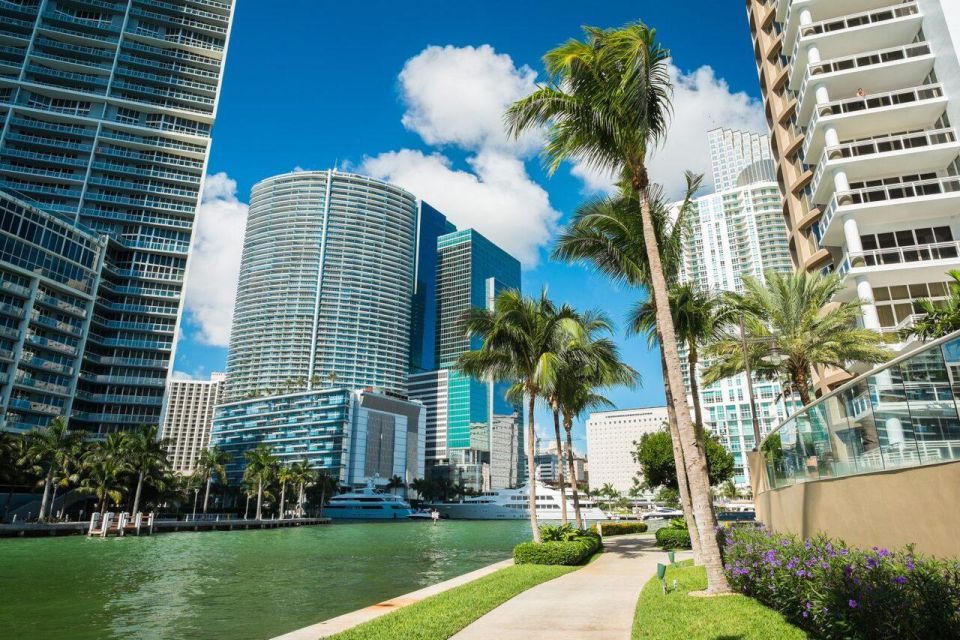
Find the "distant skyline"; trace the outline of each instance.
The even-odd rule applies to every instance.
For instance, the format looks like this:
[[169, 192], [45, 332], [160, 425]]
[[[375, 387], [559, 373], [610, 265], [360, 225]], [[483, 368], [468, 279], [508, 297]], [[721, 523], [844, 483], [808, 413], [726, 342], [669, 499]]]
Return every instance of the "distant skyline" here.
[[[336, 3], [316, 12], [313, 2], [241, 3], [237, 7], [205, 192], [187, 284], [186, 312], [174, 370], [179, 377], [202, 377], [224, 370], [249, 191], [254, 182], [297, 168], [324, 169], [334, 166], [392, 181], [436, 206], [460, 228], [474, 227], [524, 263], [523, 288], [529, 294], [548, 284], [551, 298], [583, 308], [602, 306], [619, 324], [639, 293], [614, 287], [582, 266], [558, 264], [549, 260], [555, 234], [582, 201], [601, 192], [609, 180], [568, 165], [549, 178], [540, 167], [537, 139], [507, 140], [502, 129], [503, 108], [544, 80], [541, 57], [550, 48], [580, 34], [582, 24], [610, 27], [641, 19], [658, 28], [661, 40], [673, 50], [676, 91], [672, 137], [654, 159], [651, 173], [676, 195], [686, 168], [706, 173], [707, 190], [712, 186], [706, 131], [719, 126], [766, 132], [745, 12], [740, 5], [702, 1], [697, 3], [608, 2], [589, 7], [568, 1], [456, 5], [432, 1], [403, 5], [381, 0], [362, 4]], [[637, 390], [616, 389], [608, 395], [620, 409], [663, 404], [658, 358], [648, 355], [645, 339], [617, 338], [627, 360], [641, 372], [647, 385]], [[577, 448], [585, 449], [582, 420], [575, 430]], [[542, 433], [553, 432], [545, 414], [537, 420]]]

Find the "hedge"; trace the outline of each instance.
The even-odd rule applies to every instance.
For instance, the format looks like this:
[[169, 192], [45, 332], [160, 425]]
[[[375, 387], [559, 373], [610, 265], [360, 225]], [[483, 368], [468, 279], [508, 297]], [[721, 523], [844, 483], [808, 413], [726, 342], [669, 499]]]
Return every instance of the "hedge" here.
[[594, 536], [586, 536], [576, 540], [557, 542], [545, 542], [541, 543], [529, 542], [519, 544], [514, 549], [514, 559], [517, 564], [560, 565], [570, 566], [582, 564], [597, 552], [601, 546], [598, 538]]
[[827, 640], [881, 638], [916, 640], [939, 638], [960, 638], [960, 562], [924, 558], [910, 547], [895, 552], [875, 547], [871, 551], [848, 547], [843, 541], [820, 536], [805, 540], [769, 532], [761, 527], [736, 526], [719, 531], [726, 572], [733, 588], [776, 610], [815, 637]]
[[601, 528], [603, 536], [613, 536], [640, 533], [645, 533], [648, 529], [647, 523], [642, 522], [613, 522], [609, 523], [602, 523]]
[[685, 528], [679, 528], [667, 527], [658, 530], [655, 534], [657, 543], [661, 548], [668, 549], [690, 549], [692, 545], [689, 531]]

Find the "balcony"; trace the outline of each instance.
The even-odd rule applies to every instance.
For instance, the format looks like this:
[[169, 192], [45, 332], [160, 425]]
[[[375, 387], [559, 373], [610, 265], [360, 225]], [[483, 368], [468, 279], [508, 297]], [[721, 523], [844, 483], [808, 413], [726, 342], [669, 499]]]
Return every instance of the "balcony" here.
[[840, 266], [837, 271], [847, 286], [847, 295], [839, 294], [838, 299], [856, 299], [855, 278], [866, 276], [874, 286], [895, 286], [910, 282], [941, 281], [947, 270], [960, 266], [960, 241], [943, 242], [845, 253]]
[[913, 1], [859, 13], [850, 14], [835, 18], [830, 18], [799, 27], [799, 37], [793, 47], [789, 69], [790, 86], [797, 86], [809, 63], [807, 47], [813, 45], [817, 47], [823, 60], [855, 55], [864, 51], [879, 50], [908, 44], [913, 42], [922, 25], [922, 16], [917, 2]]
[[779, 0], [777, 11], [777, 20], [782, 24], [784, 39], [784, 51], [791, 51], [795, 45], [800, 26], [800, 17], [803, 11], [809, 10], [815, 22], [838, 18], [851, 14], [858, 14], [889, 6], [891, 0], [845, 0], [841, 3], [834, 0]]
[[931, 129], [944, 111], [948, 102], [941, 84], [932, 84], [861, 97], [848, 98], [818, 105], [810, 122], [803, 148], [803, 157], [810, 159], [819, 158], [825, 144], [825, 133], [828, 126], [835, 128], [841, 140], [856, 140], [885, 135], [893, 131], [902, 131]]
[[850, 95], [860, 88], [870, 95], [920, 85], [933, 69], [935, 57], [928, 42], [922, 42], [811, 64], [808, 68], [798, 91], [799, 104], [798, 119], [801, 123], [808, 121], [816, 105], [815, 88], [822, 85], [831, 96]]
[[39, 357], [29, 353], [25, 352], [19, 361], [21, 366], [26, 366], [43, 371], [49, 371], [63, 374], [68, 376], [72, 376], [74, 371], [73, 367]]
[[80, 378], [86, 381], [104, 384], [113, 384], [127, 386], [141, 386], [164, 387], [166, 383], [165, 378], [154, 378], [106, 375], [99, 375], [82, 372]]
[[827, 202], [835, 187], [831, 178], [835, 170], [843, 170], [850, 181], [855, 182], [888, 175], [905, 166], [919, 173], [935, 173], [947, 167], [960, 153], [960, 146], [955, 129], [937, 129], [909, 134], [886, 136], [842, 144], [838, 146], [825, 148], [811, 183], [811, 200], [815, 203]]
[[819, 223], [820, 237], [819, 246], [843, 246], [841, 225], [833, 222], [838, 216], [855, 215], [858, 221], [875, 226], [901, 223], [905, 220], [938, 218], [954, 216], [960, 208], [960, 176], [945, 177], [905, 182], [896, 182], [836, 193], [831, 200]]

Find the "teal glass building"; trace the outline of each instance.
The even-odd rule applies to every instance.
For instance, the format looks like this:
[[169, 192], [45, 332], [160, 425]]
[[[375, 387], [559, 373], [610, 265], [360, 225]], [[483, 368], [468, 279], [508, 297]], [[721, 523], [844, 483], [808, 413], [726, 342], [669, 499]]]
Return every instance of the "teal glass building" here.
[[[71, 236], [107, 238], [95, 287], [47, 318], [54, 326], [17, 329], [28, 334], [29, 349], [13, 351], [19, 359], [9, 363], [8, 371], [26, 371], [25, 353], [54, 370], [63, 356], [80, 356], [80, 365], [69, 365], [71, 382], [32, 379], [32, 386], [21, 379], [3, 392], [2, 418], [4, 429], [46, 424], [57, 412], [69, 417], [71, 426], [101, 434], [161, 421], [165, 387], [173, 359], [195, 214], [200, 198], [234, 8], [232, 0], [180, 0], [177, 4], [155, 0], [20, 0], [0, 3], [0, 191], [47, 214], [48, 232], [54, 218], [76, 226]], [[0, 285], [10, 291], [25, 285], [12, 262], [2, 259]], [[73, 243], [58, 243], [36, 248], [74, 263]], [[91, 301], [92, 312], [73, 313]], [[36, 246], [35, 238], [20, 238]]]

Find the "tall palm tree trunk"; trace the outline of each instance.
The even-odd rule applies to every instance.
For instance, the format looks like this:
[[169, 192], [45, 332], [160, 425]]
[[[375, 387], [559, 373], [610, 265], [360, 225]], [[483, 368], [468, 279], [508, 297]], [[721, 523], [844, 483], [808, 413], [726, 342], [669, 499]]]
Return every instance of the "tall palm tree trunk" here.
[[555, 408], [553, 411], [558, 464], [558, 481], [560, 489], [561, 499], [561, 520], [564, 525], [568, 524], [567, 502], [566, 498], [565, 479], [563, 460], [559, 410]]
[[44, 484], [44, 491], [42, 496], [40, 510], [38, 516], [38, 521], [43, 523], [46, 519], [46, 512], [48, 508], [51, 488], [53, 479], [54, 466], [52, 462], [46, 474]]
[[101, 501], [100, 512], [100, 520], [101, 526], [104, 521], [105, 515], [107, 511], [108, 499], [106, 489], [104, 489], [104, 494]]
[[528, 405], [527, 438], [526, 446], [527, 450], [528, 496], [528, 505], [533, 541], [539, 544], [542, 540], [540, 534], [536, 508], [536, 492], [535, 437], [535, 418], [534, 413], [536, 396], [528, 390]]
[[131, 514], [134, 514], [138, 512], [140, 499], [143, 485], [145, 472], [143, 468], [141, 468], [138, 474], [138, 480], [135, 492], [135, 496]]
[[[800, 397], [801, 402], [804, 407], [811, 403], [811, 399], [810, 388], [807, 379], [806, 372], [796, 367], [791, 373], [792, 383], [797, 392]], [[760, 446], [758, 442], [756, 446]]]
[[249, 493], [247, 493], [246, 500], [245, 510], [244, 515], [244, 520], [248, 519], [250, 501], [251, 497]]
[[326, 496], [326, 492], [327, 488], [325, 480], [321, 487], [321, 497], [319, 509], [319, 515], [322, 519], [323, 515]]
[[301, 481], [298, 488], [298, 497], [297, 508], [296, 512], [299, 517], [303, 517], [304, 493], [304, 483]]
[[263, 486], [262, 476], [258, 481], [257, 497], [256, 510], [256, 520], [262, 520], [262, 508]]
[[286, 487], [286, 483], [282, 483], [281, 490], [280, 509], [279, 518], [282, 519], [284, 518], [285, 509]]
[[[689, 523], [694, 522], [693, 513], [685, 462], [673, 407], [672, 395], [666, 382], [666, 366], [662, 340], [660, 340], [660, 347], [661, 363], [664, 373], [668, 414], [668, 423], [671, 435], [671, 441], [676, 468], [680, 501], [685, 520]], [[701, 552], [698, 527], [688, 527], [691, 538], [691, 545], [695, 564], [701, 564], [700, 558]]]
[[688, 528], [697, 527], [700, 539], [701, 557], [707, 573], [707, 592], [711, 594], [729, 592], [730, 588], [723, 570], [719, 545], [715, 535], [716, 520], [713, 511], [705, 456], [699, 445], [686, 401], [678, 351], [675, 336], [675, 329], [669, 304], [668, 291], [660, 256], [647, 190], [647, 176], [638, 174], [632, 182], [639, 201], [645, 246], [649, 266], [658, 327], [661, 334], [671, 399], [675, 414], [690, 490], [694, 522], [688, 524]]
[[705, 426], [703, 419], [697, 375], [698, 354], [695, 342], [688, 340], [688, 366], [690, 373], [690, 388], [694, 411], [694, 427], [697, 433], [698, 439], [703, 442]]
[[571, 480], [571, 486], [575, 517], [575, 522], [578, 529], [584, 528], [581, 512], [578, 487], [576, 482], [575, 465], [572, 442], [572, 415], [564, 414], [564, 427], [566, 438], [568, 474]]
[[209, 497], [211, 488], [212, 480], [212, 474], [208, 473], [206, 481], [205, 496], [203, 504], [203, 513], [205, 514], [207, 513]]

